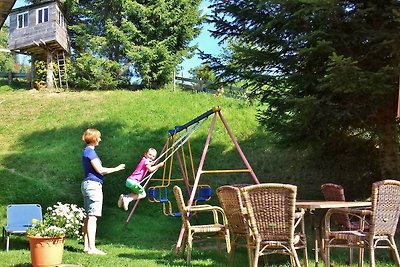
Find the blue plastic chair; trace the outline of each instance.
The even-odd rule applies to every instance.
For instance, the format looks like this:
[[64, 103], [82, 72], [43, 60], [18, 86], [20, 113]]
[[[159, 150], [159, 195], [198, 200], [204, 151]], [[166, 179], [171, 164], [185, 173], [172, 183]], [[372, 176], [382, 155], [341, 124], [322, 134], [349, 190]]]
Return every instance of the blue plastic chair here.
[[42, 207], [38, 204], [12, 204], [7, 206], [7, 225], [3, 227], [3, 231], [2, 236], [4, 241], [4, 236], [6, 236], [6, 251], [10, 250], [9, 249], [9, 238], [11, 234], [25, 234], [27, 229], [32, 226], [32, 219], [42, 220]]

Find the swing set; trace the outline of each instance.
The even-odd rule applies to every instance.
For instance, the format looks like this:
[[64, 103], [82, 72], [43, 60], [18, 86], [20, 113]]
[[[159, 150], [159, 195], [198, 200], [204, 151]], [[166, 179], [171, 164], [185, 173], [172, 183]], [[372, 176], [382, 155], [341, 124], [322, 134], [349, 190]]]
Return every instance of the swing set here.
[[[156, 163], [162, 160], [164, 163], [162, 178], [152, 178], [155, 172], [151, 173], [141, 181], [144, 188], [146, 188], [150, 180], [158, 183], [157, 185], [149, 187], [147, 191], [148, 201], [161, 204], [164, 215], [173, 217], [180, 216], [180, 213], [173, 210], [173, 206], [169, 198], [171, 194], [172, 184], [183, 183], [190, 198], [189, 197], [188, 206], [195, 205], [199, 202], [204, 202], [210, 199], [212, 194], [212, 188], [206, 184], [200, 184], [200, 177], [204, 174], [233, 173], [249, 173], [255, 183], [259, 183], [258, 179], [247, 160], [223, 116], [220, 107], [214, 107], [206, 112], [183, 125], [176, 126], [168, 132], [167, 140], [160, 155], [155, 161]], [[211, 139], [217, 118], [222, 122], [230, 138], [234, 144], [246, 168], [242, 169], [214, 170], [204, 170], [203, 168]], [[212, 119], [197, 171], [194, 164], [190, 138], [195, 131], [202, 126], [211, 115], [214, 115]], [[177, 162], [182, 177], [173, 178], [173, 169]], [[137, 199], [125, 223], [128, 224], [139, 202]]]

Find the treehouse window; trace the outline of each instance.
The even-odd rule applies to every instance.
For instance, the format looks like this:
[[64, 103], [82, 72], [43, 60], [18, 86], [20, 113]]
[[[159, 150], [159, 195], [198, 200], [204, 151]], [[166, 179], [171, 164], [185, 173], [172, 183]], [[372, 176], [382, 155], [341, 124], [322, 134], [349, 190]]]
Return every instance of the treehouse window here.
[[23, 28], [28, 26], [28, 12], [23, 12], [25, 13], [18, 14], [17, 17], [17, 28]]
[[58, 22], [61, 27], [64, 27], [65, 25], [64, 20], [64, 16], [62, 12], [60, 11], [58, 11]]
[[49, 8], [47, 7], [43, 7], [45, 8], [41, 8], [37, 10], [37, 24], [44, 23], [44, 22], [48, 22], [49, 18]]

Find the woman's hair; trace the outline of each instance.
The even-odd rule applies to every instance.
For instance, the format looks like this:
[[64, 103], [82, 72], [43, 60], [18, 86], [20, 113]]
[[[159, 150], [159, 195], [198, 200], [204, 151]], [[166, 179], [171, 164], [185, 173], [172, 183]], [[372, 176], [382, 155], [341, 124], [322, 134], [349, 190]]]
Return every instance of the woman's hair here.
[[101, 134], [99, 130], [92, 128], [88, 128], [84, 133], [82, 137], [82, 140], [86, 142], [86, 144], [90, 145], [94, 144], [98, 141], [101, 136]]

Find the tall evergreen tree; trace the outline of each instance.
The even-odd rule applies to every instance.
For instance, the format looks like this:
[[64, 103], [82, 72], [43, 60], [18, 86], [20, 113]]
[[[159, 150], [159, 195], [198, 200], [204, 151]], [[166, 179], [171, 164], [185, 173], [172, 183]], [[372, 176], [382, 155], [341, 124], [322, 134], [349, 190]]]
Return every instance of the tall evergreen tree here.
[[305, 143], [336, 150], [341, 144], [362, 141], [371, 146], [371, 152], [379, 151], [381, 166], [381, 178], [400, 179], [400, 167], [396, 113], [397, 94], [399, 86], [400, 38], [400, 1], [396, 0], [381, 1], [371, 0], [211, 0], [213, 13], [210, 20], [216, 26], [213, 36], [230, 41], [230, 53], [212, 63], [213, 68], [227, 79], [238, 79], [247, 81], [247, 87], [260, 97], [262, 104], [257, 115], [260, 122], [283, 139], [292, 143]]
[[200, 33], [200, 24], [203, 18], [198, 10], [201, 0], [115, 0], [111, 1], [101, 0], [83, 0], [79, 1], [71, 0], [65, 0], [72, 32], [72, 45], [78, 57], [91, 57], [103, 61], [110, 61], [130, 68], [124, 69], [119, 69], [117, 73], [133, 72], [142, 82], [143, 86], [155, 88], [166, 84], [171, 78], [176, 65], [182, 62], [183, 57], [190, 55], [195, 47], [189, 46], [189, 42]]

